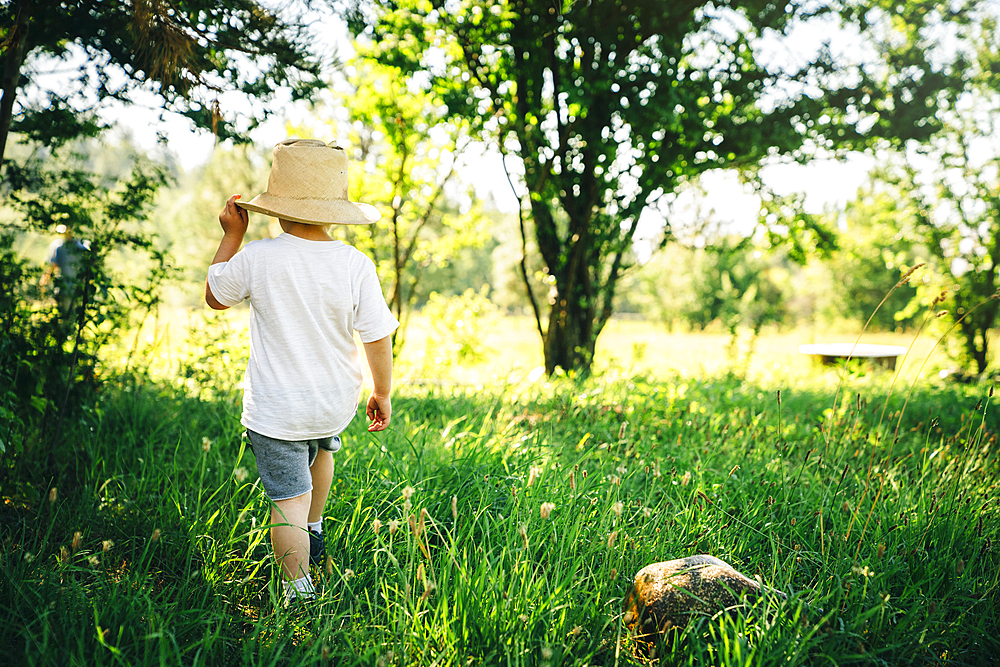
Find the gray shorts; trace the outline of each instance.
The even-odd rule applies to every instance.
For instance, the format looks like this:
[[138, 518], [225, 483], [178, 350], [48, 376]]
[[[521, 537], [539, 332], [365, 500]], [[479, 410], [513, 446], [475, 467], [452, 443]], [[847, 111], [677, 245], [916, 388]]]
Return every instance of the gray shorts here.
[[310, 469], [320, 448], [334, 453], [341, 449], [341, 440], [339, 436], [301, 441], [291, 441], [274, 439], [247, 429], [246, 435], [255, 457], [259, 475], [266, 493], [272, 501], [280, 501], [299, 496], [312, 490], [313, 486]]

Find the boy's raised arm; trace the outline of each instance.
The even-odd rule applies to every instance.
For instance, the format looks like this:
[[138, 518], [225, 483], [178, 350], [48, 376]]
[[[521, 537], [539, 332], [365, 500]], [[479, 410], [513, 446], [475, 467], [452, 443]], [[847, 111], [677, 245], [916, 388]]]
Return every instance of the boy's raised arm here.
[[366, 413], [371, 422], [368, 431], [382, 431], [389, 425], [392, 411], [391, 403], [392, 375], [392, 344], [390, 335], [370, 343], [364, 343], [365, 353], [372, 376], [374, 387], [367, 403]]
[[[224, 209], [219, 216], [219, 220], [224, 232], [223, 238], [212, 261], [211, 265], [229, 261], [240, 249], [248, 226], [248, 212], [234, 204], [241, 196], [237, 194], [229, 198]], [[216, 310], [223, 310], [229, 308], [216, 299], [206, 278], [205, 296], [207, 305]]]

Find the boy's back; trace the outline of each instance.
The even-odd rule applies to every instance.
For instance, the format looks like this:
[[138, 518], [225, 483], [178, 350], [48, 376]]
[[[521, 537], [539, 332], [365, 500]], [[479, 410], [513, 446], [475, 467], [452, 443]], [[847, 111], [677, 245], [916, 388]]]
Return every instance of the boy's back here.
[[361, 363], [352, 331], [357, 330], [364, 344], [390, 335], [398, 324], [385, 305], [373, 262], [360, 251], [339, 241], [312, 241], [285, 233], [274, 239], [251, 242], [228, 262], [212, 265], [208, 283], [220, 304], [232, 306], [248, 298], [251, 305], [250, 338], [250, 361], [246, 372], [243, 422], [248, 428], [273, 438], [294, 440], [324, 437], [341, 432], [355, 414], [362, 385]]

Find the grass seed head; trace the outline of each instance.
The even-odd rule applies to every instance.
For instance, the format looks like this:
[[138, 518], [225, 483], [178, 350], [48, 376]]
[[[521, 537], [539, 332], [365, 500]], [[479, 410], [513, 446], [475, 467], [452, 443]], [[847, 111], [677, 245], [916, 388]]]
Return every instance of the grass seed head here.
[[390, 536], [394, 535], [397, 531], [400, 523], [398, 519], [393, 519], [389, 521], [388, 526]]
[[542, 519], [549, 519], [552, 511], [555, 509], [555, 504], [551, 502], [543, 502], [540, 507], [540, 515]]
[[569, 481], [570, 489], [573, 491], [577, 490], [576, 489], [575, 471], [571, 471], [569, 475]]
[[522, 539], [524, 548], [528, 549], [529, 545], [526, 528], [525, 524], [520, 524], [518, 528], [519, 535]]
[[151, 542], [156, 542], [160, 539], [161, 535], [161, 529], [159, 528], [155, 528], [150, 537]]
[[531, 487], [541, 474], [541, 468], [537, 467], [530, 467], [529, 475], [527, 483], [527, 487]]
[[53, 487], [50, 491], [48, 497], [50, 503], [55, 503], [58, 497], [58, 491], [56, 487]]
[[114, 546], [114, 542], [111, 540], [104, 540], [102, 543], [102, 552], [106, 553]]
[[378, 535], [382, 526], [382, 522], [377, 518], [372, 521], [372, 527], [374, 534]]
[[617, 501], [617, 502], [613, 504], [612, 509], [616, 517], [620, 517], [623, 511], [624, 505], [621, 501]]
[[331, 555], [328, 555], [325, 562], [325, 571], [328, 577], [333, 575], [333, 559]]
[[613, 548], [616, 541], [618, 535], [618, 531], [612, 531], [608, 537], [607, 546], [609, 550]]
[[895, 287], [897, 288], [909, 282], [910, 279], [914, 272], [921, 267], [924, 266], [924, 263], [918, 263], [907, 271], [901, 278], [897, 283]]
[[458, 501], [457, 496], [453, 496], [451, 500], [451, 509], [454, 522], [457, 521], [458, 515]]
[[205, 454], [209, 453], [213, 444], [211, 438], [210, 440], [207, 436], [203, 436], [202, 441], [202, 449]]
[[82, 545], [82, 534], [80, 531], [76, 531], [73, 536], [72, 544], [71, 548], [73, 553], [79, 551]]

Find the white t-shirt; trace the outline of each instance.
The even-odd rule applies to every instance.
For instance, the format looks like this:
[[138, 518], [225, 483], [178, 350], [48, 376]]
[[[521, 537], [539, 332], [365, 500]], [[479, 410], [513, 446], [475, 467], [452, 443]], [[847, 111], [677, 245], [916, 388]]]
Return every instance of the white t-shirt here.
[[344, 430], [356, 414], [363, 380], [360, 356], [352, 332], [357, 330], [363, 343], [378, 341], [393, 332], [399, 325], [385, 303], [373, 261], [355, 248], [338, 241], [310, 241], [284, 233], [276, 238], [250, 242], [229, 261], [210, 266], [207, 280], [214, 297], [223, 305], [233, 306], [248, 298], [250, 302], [250, 354], [245, 376], [242, 425], [272, 439], [303, 440], [337, 435]]

